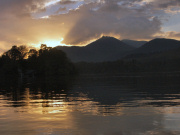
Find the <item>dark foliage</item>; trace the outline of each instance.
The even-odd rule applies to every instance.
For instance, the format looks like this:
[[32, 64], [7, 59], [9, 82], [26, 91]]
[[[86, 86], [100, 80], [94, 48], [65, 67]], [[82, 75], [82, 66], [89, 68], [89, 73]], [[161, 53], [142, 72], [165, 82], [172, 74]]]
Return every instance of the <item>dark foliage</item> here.
[[71, 61], [67, 58], [65, 53], [63, 51], [48, 47], [46, 45], [42, 44], [40, 49], [38, 50], [34, 49], [30, 49], [30, 51], [26, 46], [22, 46], [16, 47], [18, 46], [13, 46], [10, 50], [4, 53], [0, 58], [0, 68], [1, 76], [14, 76], [12, 77], [24, 75], [25, 76], [31, 74], [33, 74], [33, 76], [40, 77], [60, 76], [64, 76], [71, 75], [75, 73], [75, 68]]
[[99, 74], [97, 73], [106, 74], [115, 74], [132, 73], [157, 72], [180, 72], [180, 48], [177, 49], [168, 51], [160, 53], [155, 53], [151, 55], [146, 55], [144, 54], [140, 55], [139, 53], [138, 57], [122, 59], [117, 61], [111, 62], [92, 63], [82, 62], [76, 63], [76, 65], [80, 72], [84, 74]]

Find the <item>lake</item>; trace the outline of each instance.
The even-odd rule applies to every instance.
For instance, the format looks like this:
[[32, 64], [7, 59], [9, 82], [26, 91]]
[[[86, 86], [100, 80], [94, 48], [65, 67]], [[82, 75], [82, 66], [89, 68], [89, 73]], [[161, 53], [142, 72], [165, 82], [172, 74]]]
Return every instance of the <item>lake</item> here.
[[14, 83], [8, 82], [4, 83], [0, 83], [0, 134], [5, 135], [180, 135], [180, 75], [169, 73], [160, 74], [156, 73], [149, 74], [135, 74], [131, 75], [123, 74], [114, 76], [112, 75], [84, 75], [71, 80], [58, 80], [55, 78], [50, 79], [50, 82], [38, 81], [35, 83], [24, 83], [18, 82]]

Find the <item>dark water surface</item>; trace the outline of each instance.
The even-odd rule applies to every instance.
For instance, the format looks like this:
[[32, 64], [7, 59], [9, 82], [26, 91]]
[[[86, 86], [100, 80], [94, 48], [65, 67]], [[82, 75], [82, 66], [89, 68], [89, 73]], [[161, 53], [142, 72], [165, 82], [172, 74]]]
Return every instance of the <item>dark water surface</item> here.
[[180, 135], [180, 76], [176, 74], [157, 74], [139, 75], [135, 75], [127, 75], [111, 76], [99, 75], [95, 76], [91, 75], [81, 76], [72, 81], [57, 80], [53, 77], [49, 83], [42, 81], [43, 82], [25, 84], [17, 83], [13, 84], [9, 83], [1, 83], [0, 92], [0, 134], [5, 135]]

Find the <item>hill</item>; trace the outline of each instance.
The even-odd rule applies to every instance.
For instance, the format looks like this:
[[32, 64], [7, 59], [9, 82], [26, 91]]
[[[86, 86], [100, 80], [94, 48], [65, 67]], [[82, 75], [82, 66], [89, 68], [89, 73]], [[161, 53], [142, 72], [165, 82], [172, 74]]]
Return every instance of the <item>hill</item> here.
[[61, 47], [63, 46], [56, 47], [59, 49], [64, 51], [70, 59], [74, 62], [78, 62], [82, 61], [89, 62], [97, 62], [110, 61], [114, 61], [119, 59], [123, 57], [131, 51], [135, 49], [136, 48], [129, 45], [128, 45], [121, 41], [117, 39], [116, 38], [103, 36], [103, 37], [91, 43], [86, 46], [82, 47]]
[[164, 52], [166, 51], [175, 49], [180, 47], [180, 41], [172, 39], [156, 38], [158, 39], [154, 39], [148, 42], [139, 48], [133, 51], [136, 53], [155, 53]]
[[[123, 74], [132, 75], [144, 75], [150, 73], [149, 75], [151, 75], [153, 73], [158, 73], [156, 74], [163, 73], [173, 73], [173, 75], [177, 75], [175, 74], [178, 73], [177, 76], [179, 76], [180, 70], [180, 48], [177, 49], [171, 50], [166, 52], [158, 53], [151, 55], [150, 55], [147, 57], [141, 57], [135, 58], [123, 59], [111, 62], [107, 62], [91, 63], [80, 62], [75, 64], [79, 72], [83, 74], [108, 74], [113, 75], [111, 74], [118, 75], [116, 74], [125, 75]], [[138, 74], [141, 73], [143, 74]]]
[[141, 58], [148, 57], [155, 54], [159, 54], [165, 52], [176, 49], [180, 47], [180, 41], [172, 39], [158, 38], [156, 39], [154, 39], [146, 43], [142, 46], [136, 49], [135, 49], [132, 51], [126, 56], [123, 58]]
[[168, 62], [172, 61], [171, 62], [179, 60], [178, 61], [180, 60], [180, 47], [172, 50], [171, 50], [160, 53], [158, 53], [151, 55], [147, 57], [142, 58], [138, 58], [137, 60], [146, 61], [146, 62], [155, 61], [160, 62], [158, 61]]

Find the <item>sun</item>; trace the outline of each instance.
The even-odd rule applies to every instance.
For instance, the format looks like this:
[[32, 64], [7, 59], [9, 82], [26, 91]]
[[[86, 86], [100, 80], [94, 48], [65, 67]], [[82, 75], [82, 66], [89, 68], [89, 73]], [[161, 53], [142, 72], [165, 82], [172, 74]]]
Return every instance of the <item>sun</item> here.
[[59, 45], [60, 45], [60, 41], [52, 40], [48, 40], [43, 42], [40, 44], [45, 44], [49, 47], [55, 47]]
[[49, 47], [55, 47], [61, 45], [59, 46], [64, 46], [65, 44], [60, 43], [65, 39], [63, 38], [59, 39], [61, 40], [51, 40], [51, 39], [43, 41], [42, 43], [41, 41], [41, 44], [45, 44]]
[[48, 46], [46, 47], [50, 47], [63, 46], [69, 46], [69, 47], [73, 45], [67, 45], [61, 42], [65, 39], [63, 38], [62, 38], [59, 40], [53, 39], [43, 40], [37, 44], [30, 44], [34, 46], [34, 47], [38, 47], [36, 48], [40, 47], [41, 44], [45, 44]]
[[52, 40], [54, 39], [45, 40], [39, 43], [41, 44], [45, 44], [49, 47], [63, 46], [66, 46], [66, 44], [60, 43], [65, 39], [63, 38], [59, 39], [61, 40]]

